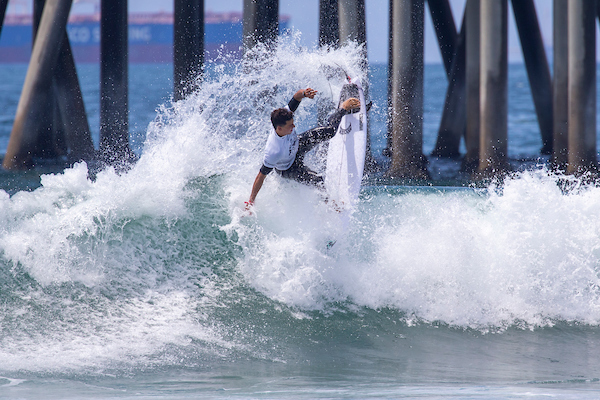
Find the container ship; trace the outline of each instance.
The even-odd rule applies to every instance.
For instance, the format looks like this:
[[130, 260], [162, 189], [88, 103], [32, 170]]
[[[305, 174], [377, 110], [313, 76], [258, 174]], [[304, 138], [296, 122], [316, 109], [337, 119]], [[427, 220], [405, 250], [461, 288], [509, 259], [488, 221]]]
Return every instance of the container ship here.
[[[129, 63], [156, 63], [173, 62], [173, 13], [159, 12], [158, 13], [128, 14]], [[205, 15], [205, 59], [214, 60], [221, 56], [240, 58], [242, 53], [242, 12], [217, 13], [208, 11]], [[0, 63], [28, 63], [32, 46], [32, 15], [7, 14], [0, 35]], [[76, 63], [99, 63], [100, 43], [100, 14], [71, 15], [66, 28]], [[279, 22], [280, 34], [286, 30], [290, 18], [282, 15]]]

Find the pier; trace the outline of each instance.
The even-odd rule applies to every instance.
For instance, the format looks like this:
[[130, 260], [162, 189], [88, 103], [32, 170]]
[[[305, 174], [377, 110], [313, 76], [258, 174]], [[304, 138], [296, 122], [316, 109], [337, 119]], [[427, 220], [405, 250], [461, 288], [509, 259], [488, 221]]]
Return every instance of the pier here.
[[[600, 11], [600, 3], [595, 0], [553, 0], [553, 60], [546, 56], [534, 0], [466, 0], [461, 26], [456, 26], [449, 0], [389, 0], [389, 36], [369, 39], [388, 42], [388, 143], [385, 153], [391, 161], [385, 175], [391, 178], [428, 180], [427, 160], [429, 156], [462, 159], [462, 169], [476, 179], [504, 174], [510, 169], [507, 155], [508, 135], [508, 18], [512, 8], [521, 45], [542, 141], [540, 154], [547, 156], [552, 168], [570, 174], [597, 173], [596, 122], [596, 24]], [[129, 147], [127, 81], [128, 73], [127, 0], [100, 1], [100, 149], [94, 149], [66, 27], [73, 0], [34, 0], [34, 41], [29, 65], [3, 165], [7, 170], [32, 168], [34, 158], [66, 155], [70, 162], [95, 160], [113, 166], [134, 162], [135, 156]], [[204, 60], [204, 0], [174, 0], [173, 81], [173, 99], [180, 100], [192, 93], [200, 82]], [[430, 12], [448, 82], [446, 95], [435, 147], [431, 155], [423, 154], [424, 24], [426, 12]], [[324, 46], [342, 46], [351, 40], [365, 45], [364, 68], [368, 70], [365, 7], [374, 6], [364, 0], [319, 0], [319, 45]], [[261, 42], [271, 47], [278, 35], [279, 0], [243, 0], [243, 47], [249, 49]], [[8, 2], [0, 0], [0, 34]], [[463, 141], [467, 153], [459, 152]]]

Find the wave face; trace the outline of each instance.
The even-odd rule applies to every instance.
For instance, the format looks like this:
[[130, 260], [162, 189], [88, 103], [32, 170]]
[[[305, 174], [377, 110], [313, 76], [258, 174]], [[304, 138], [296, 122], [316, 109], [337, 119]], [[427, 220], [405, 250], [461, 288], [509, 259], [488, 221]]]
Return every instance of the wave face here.
[[[59, 174], [43, 176], [40, 189], [0, 197], [0, 371], [107, 373], [180, 366], [194, 368], [218, 361], [257, 359], [288, 363], [314, 353], [315, 342], [353, 343], [367, 331], [391, 340], [380, 344], [382, 353], [409, 329], [427, 329], [441, 326], [453, 331], [489, 332], [571, 325], [598, 327], [600, 320], [598, 264], [600, 260], [600, 189], [541, 170], [514, 175], [501, 186], [482, 189], [422, 188], [367, 186], [346, 230], [339, 230], [339, 216], [326, 203], [320, 191], [270, 175], [260, 193], [251, 217], [241, 211], [260, 165], [272, 108], [283, 106], [298, 88], [313, 87], [320, 91], [320, 102], [304, 99], [295, 117], [299, 132], [315, 125], [318, 106], [332, 107], [345, 79], [340, 69], [351, 75], [360, 75], [360, 49], [352, 46], [337, 50], [308, 50], [297, 46], [293, 35], [267, 58], [260, 50], [243, 64], [216, 67], [188, 99], [161, 107], [149, 129], [140, 161], [125, 174], [106, 169], [90, 181], [86, 164], [79, 164]], [[317, 170], [322, 170], [321, 148], [309, 160]], [[325, 243], [334, 237], [338, 241], [329, 251]]]

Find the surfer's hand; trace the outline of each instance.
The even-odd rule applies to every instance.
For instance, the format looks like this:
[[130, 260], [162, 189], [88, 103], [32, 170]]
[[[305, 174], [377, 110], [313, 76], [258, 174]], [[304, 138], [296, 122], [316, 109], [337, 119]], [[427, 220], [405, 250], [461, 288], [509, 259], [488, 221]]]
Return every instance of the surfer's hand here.
[[346, 110], [348, 111], [360, 107], [360, 103], [359, 99], [355, 98], [349, 98], [342, 103], [341, 107]]
[[308, 88], [303, 91], [303, 96], [308, 98], [313, 99], [316, 94], [317, 94], [317, 91], [311, 88]]
[[311, 88], [307, 88], [305, 89], [301, 89], [297, 91], [293, 97], [298, 101], [300, 101], [304, 98], [307, 97], [311, 99], [315, 98], [314, 97], [318, 92], [315, 90]]

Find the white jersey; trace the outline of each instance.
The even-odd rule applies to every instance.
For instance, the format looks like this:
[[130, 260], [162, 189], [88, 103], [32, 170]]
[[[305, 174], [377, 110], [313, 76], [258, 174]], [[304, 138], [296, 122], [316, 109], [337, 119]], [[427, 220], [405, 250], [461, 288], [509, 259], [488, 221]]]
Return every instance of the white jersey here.
[[[276, 170], [283, 171], [289, 169], [295, 160], [299, 145], [296, 129], [294, 128], [290, 134], [282, 137], [278, 135], [274, 128], [271, 132], [267, 140], [263, 161], [263, 165], [268, 168], [275, 168]], [[292, 98], [289, 104], [283, 108], [293, 112], [294, 112], [300, 103], [296, 100]]]
[[289, 169], [294, 162], [298, 148], [298, 137], [295, 129], [288, 135], [281, 137], [273, 130], [271, 132], [267, 140], [264, 156], [263, 165], [269, 168], [274, 168], [281, 171]]

